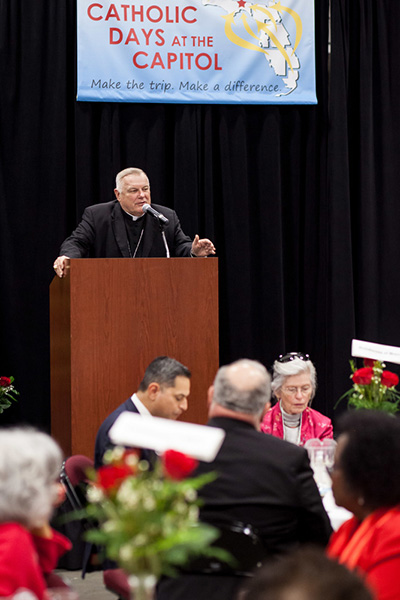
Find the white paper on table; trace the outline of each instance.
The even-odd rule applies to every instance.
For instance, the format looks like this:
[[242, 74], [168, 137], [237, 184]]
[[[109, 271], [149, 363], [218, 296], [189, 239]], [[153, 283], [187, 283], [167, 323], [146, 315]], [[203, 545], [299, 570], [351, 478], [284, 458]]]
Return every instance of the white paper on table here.
[[400, 347], [391, 346], [353, 339], [351, 353], [355, 357], [365, 358], [382, 361], [388, 361], [396, 364], [400, 364]]
[[146, 448], [161, 452], [170, 449], [184, 453], [199, 460], [210, 462], [216, 457], [225, 437], [225, 430], [208, 426], [182, 422], [124, 411], [117, 419], [109, 431], [109, 436], [112, 442], [117, 445]]

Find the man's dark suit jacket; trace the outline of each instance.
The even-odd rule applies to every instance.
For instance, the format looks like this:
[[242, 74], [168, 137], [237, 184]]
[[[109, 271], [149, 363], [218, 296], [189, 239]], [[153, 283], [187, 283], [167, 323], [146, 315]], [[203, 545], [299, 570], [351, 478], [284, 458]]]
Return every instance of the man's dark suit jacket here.
[[[119, 202], [115, 200], [110, 202], [94, 205], [85, 209], [80, 223], [71, 235], [63, 243], [60, 249], [60, 256], [64, 255], [70, 258], [129, 258], [130, 256], [124, 216]], [[189, 237], [184, 234], [181, 228], [180, 223], [175, 211], [159, 205], [151, 204], [157, 211], [163, 214], [169, 219], [169, 223], [164, 230], [171, 257], [186, 257], [190, 256], [192, 242]], [[147, 214], [142, 218], [145, 219], [143, 237], [140, 243], [140, 257], [166, 257], [166, 251], [157, 220], [151, 215]]]
[[[116, 420], [122, 412], [127, 411], [138, 413], [140, 413], [130, 398], [116, 408], [102, 423], [97, 433], [95, 443], [95, 452], [94, 461], [96, 470], [103, 464], [103, 458], [105, 451], [115, 446], [111, 441], [108, 435], [109, 431]], [[153, 451], [145, 449], [141, 449], [140, 455], [142, 459], [146, 460], [152, 463], [155, 458], [155, 454]]]
[[[306, 543], [326, 546], [332, 529], [315, 483], [306, 450], [267, 434], [256, 431], [251, 424], [231, 418], [214, 418], [207, 424], [225, 429], [226, 436], [220, 451], [213, 462], [200, 464], [196, 474], [213, 471], [218, 473], [218, 478], [198, 492], [204, 503], [200, 513], [201, 520], [220, 526], [235, 521], [252, 525], [264, 544], [266, 557], [277, 556]], [[174, 579], [165, 579], [160, 582], [157, 598], [161, 600], [231, 599], [242, 582], [238, 578], [215, 575], [199, 575], [187, 574]]]

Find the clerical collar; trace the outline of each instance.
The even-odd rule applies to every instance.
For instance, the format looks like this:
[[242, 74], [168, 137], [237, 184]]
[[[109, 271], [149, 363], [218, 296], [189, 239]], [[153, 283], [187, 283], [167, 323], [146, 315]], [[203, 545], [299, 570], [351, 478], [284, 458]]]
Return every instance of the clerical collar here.
[[140, 216], [136, 216], [132, 215], [128, 212], [123, 209], [121, 205], [121, 207], [122, 211], [131, 219], [134, 221], [136, 221], [144, 217], [144, 214]]

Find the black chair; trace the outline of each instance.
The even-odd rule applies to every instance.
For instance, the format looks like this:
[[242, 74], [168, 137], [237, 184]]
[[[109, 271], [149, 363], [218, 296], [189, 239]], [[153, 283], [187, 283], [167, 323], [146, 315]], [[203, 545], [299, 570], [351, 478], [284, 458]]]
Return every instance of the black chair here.
[[58, 508], [52, 522], [52, 526], [69, 538], [73, 545], [72, 549], [59, 559], [58, 568], [69, 570], [78, 570], [82, 568], [87, 560], [86, 555], [90, 554], [89, 546], [84, 539], [84, 533], [88, 529], [89, 525], [85, 519], [73, 520], [65, 520], [65, 516], [73, 512], [83, 509], [86, 504], [85, 489], [88, 481], [87, 476], [88, 469], [93, 469], [94, 465], [93, 460], [83, 455], [74, 455], [69, 457], [64, 461], [60, 475], [60, 480], [64, 487], [66, 494], [66, 498], [62, 505]]
[[251, 576], [255, 568], [259, 568], [266, 557], [266, 550], [257, 533], [250, 524], [247, 524], [237, 521], [231, 523], [217, 526], [220, 532], [219, 537], [214, 541], [213, 546], [224, 549], [232, 556], [232, 562], [224, 562], [219, 559], [211, 557], [200, 557], [191, 562], [189, 566], [183, 569], [184, 572], [195, 574], [212, 574], [231, 575], [241, 577]]
[[85, 498], [81, 491], [79, 493], [79, 486], [88, 483], [88, 470], [94, 468], [94, 461], [85, 455], [72, 455], [66, 459], [63, 463], [60, 476], [60, 481], [64, 486], [68, 500], [69, 500], [74, 510], [80, 510], [86, 503]]
[[157, 600], [203, 600], [231, 600], [236, 597], [246, 580], [253, 575], [267, 557], [267, 552], [256, 531], [253, 530], [252, 526], [238, 521], [220, 523], [218, 519], [212, 523], [220, 529], [220, 535], [213, 545], [228, 551], [233, 561], [225, 562], [218, 559], [206, 557], [200, 557], [194, 560], [187, 566], [180, 570], [179, 577], [162, 577], [157, 588]]

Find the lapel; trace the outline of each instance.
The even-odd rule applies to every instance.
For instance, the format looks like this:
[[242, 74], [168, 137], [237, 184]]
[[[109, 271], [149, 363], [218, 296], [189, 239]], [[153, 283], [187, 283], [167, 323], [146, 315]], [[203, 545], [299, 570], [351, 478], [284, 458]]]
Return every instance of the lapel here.
[[[146, 460], [149, 462], [151, 470], [153, 469], [156, 462], [158, 458], [158, 456], [154, 450], [150, 449], [140, 448], [140, 453], [141, 459]], [[126, 401], [125, 405], [128, 410], [135, 413], [140, 414], [137, 408], [134, 404], [130, 398]]]
[[139, 412], [135, 404], [133, 403], [131, 398], [127, 399], [124, 404], [125, 410], [139, 414]]
[[124, 219], [120, 205], [118, 201], [117, 201], [111, 215], [111, 224], [116, 243], [122, 255], [122, 257], [129, 258], [129, 251], [127, 241], [127, 235], [125, 226]]
[[157, 454], [154, 450], [150, 449], [146, 449], [142, 448], [141, 451], [141, 458], [149, 463], [150, 467], [150, 470], [153, 470], [156, 464], [158, 459], [158, 455]]

